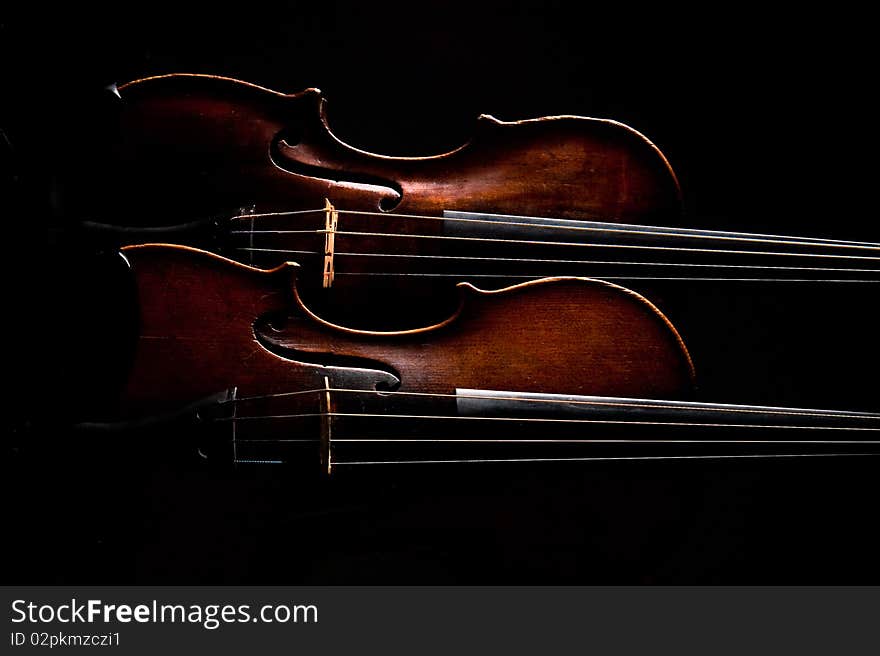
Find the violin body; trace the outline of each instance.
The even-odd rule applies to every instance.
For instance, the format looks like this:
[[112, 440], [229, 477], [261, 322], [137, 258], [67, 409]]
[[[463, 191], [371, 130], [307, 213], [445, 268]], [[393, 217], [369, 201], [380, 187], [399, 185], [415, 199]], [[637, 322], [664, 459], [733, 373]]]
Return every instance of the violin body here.
[[[567, 116], [508, 122], [480, 115], [470, 140], [452, 152], [422, 157], [396, 157], [369, 153], [344, 143], [332, 131], [326, 118], [326, 101], [317, 88], [287, 95], [233, 79], [199, 75], [166, 75], [120, 85], [114, 150], [99, 177], [109, 208], [130, 207], [122, 219], [115, 210], [107, 210], [108, 222], [126, 225], [170, 226], [207, 218], [227, 218], [243, 212], [314, 210], [328, 198], [338, 207], [349, 210], [438, 215], [445, 209], [584, 219], [613, 217], [623, 221], [646, 222], [678, 215], [681, 200], [678, 182], [663, 154], [641, 134], [615, 121]], [[103, 210], [92, 206], [92, 217]]]
[[298, 293], [298, 265], [289, 262], [272, 270], [255, 269], [203, 251], [178, 246], [142, 245], [123, 249], [135, 278], [140, 318], [139, 343], [124, 397], [129, 413], [186, 404], [234, 386], [248, 396], [313, 389], [329, 376], [331, 384], [356, 384], [368, 389], [445, 393], [460, 387], [510, 388], [551, 393], [649, 395], [684, 395], [691, 388], [693, 372], [688, 353], [678, 333], [656, 307], [633, 292], [608, 283], [583, 279], [560, 279], [531, 282], [503, 290], [484, 291], [467, 284], [459, 285], [460, 303], [456, 312], [439, 324], [412, 330], [385, 333], [356, 330], [332, 324], [315, 315]]
[[[465, 283], [459, 287], [460, 303], [455, 313], [439, 324], [406, 331], [379, 333], [339, 327], [315, 315], [297, 292], [298, 267], [290, 262], [271, 270], [255, 269], [203, 251], [180, 246], [146, 245], [123, 249], [135, 278], [141, 325], [134, 360], [122, 401], [122, 414], [128, 418], [171, 411], [209, 399], [234, 401], [238, 420], [244, 413], [278, 419], [296, 413], [316, 417], [320, 390], [341, 391], [366, 393], [369, 406], [387, 413], [406, 398], [393, 396], [437, 397], [441, 406], [461, 388], [506, 390], [550, 394], [614, 395], [678, 399], [691, 393], [694, 371], [682, 339], [658, 309], [637, 294], [606, 282], [581, 279], [544, 280], [496, 291], [483, 291]], [[283, 421], [250, 422], [262, 439], [289, 430]], [[307, 433], [313, 438], [319, 430], [313, 425]]]

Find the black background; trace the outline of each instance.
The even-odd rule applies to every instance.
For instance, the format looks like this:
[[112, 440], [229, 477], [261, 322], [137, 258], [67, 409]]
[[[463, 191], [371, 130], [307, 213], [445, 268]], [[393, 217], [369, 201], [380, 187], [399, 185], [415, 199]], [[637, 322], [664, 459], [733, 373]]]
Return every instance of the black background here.
[[[644, 132], [667, 156], [683, 184], [687, 225], [879, 241], [875, 207], [874, 52], [866, 18], [845, 8], [772, 14], [769, 6], [711, 4], [698, 9], [554, 3], [149, 3], [97, 7], [35, 4], [8, 9], [2, 19], [5, 257], [8, 284], [7, 345], [9, 443], [6, 454], [8, 578], [21, 583], [362, 583], [645, 583], [877, 583], [876, 465], [869, 461], [703, 465], [594, 466], [575, 469], [421, 473], [369, 472], [330, 482], [294, 480], [282, 472], [209, 471], [183, 459], [158, 436], [97, 447], [60, 428], [103, 393], [124, 324], [125, 297], [106, 263], [68, 237], [70, 217], [58, 192], [71, 166], [88, 171], [91, 141], [101, 132], [101, 99], [108, 84], [171, 71], [228, 75], [287, 92], [318, 85], [328, 97], [330, 126], [342, 140], [375, 153], [415, 155], [445, 151], [466, 141], [479, 112], [509, 120], [562, 113], [613, 118]], [[732, 288], [669, 292], [665, 307], [692, 348], [707, 399], [876, 410], [876, 321], [872, 288]]]

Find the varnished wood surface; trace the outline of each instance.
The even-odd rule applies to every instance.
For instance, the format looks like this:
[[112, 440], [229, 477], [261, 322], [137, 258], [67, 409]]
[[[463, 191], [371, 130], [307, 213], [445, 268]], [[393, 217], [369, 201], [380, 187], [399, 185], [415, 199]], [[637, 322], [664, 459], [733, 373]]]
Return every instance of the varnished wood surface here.
[[458, 387], [561, 393], [675, 398], [689, 393], [694, 369], [680, 336], [657, 309], [635, 293], [607, 283], [582, 279], [564, 279], [529, 283], [489, 294], [464, 285], [458, 312], [441, 325], [391, 333], [359, 331], [332, 325], [312, 315], [296, 292], [296, 265], [286, 264], [270, 271], [251, 268], [206, 252], [183, 247], [148, 245], [124, 248], [136, 282], [141, 327], [134, 363], [122, 403], [127, 414], [142, 414], [164, 410], [234, 387], [240, 397], [323, 388], [326, 376], [333, 387], [357, 385], [369, 391], [394, 387], [407, 391], [450, 393]]
[[184, 222], [199, 217], [228, 216], [242, 210], [271, 211], [319, 208], [327, 196], [340, 208], [436, 214], [447, 209], [631, 221], [676, 217], [680, 209], [680, 190], [675, 176], [662, 153], [640, 133], [615, 121], [569, 116], [503, 122], [486, 115], [479, 117], [470, 140], [451, 152], [419, 157], [396, 157], [366, 152], [337, 139], [327, 121], [325, 100], [316, 88], [287, 95], [228, 78], [194, 75], [165, 75], [119, 85], [118, 127], [113, 152], [108, 154], [101, 184], [112, 200], [140, 200], [125, 217], [108, 213], [108, 223], [163, 225]]

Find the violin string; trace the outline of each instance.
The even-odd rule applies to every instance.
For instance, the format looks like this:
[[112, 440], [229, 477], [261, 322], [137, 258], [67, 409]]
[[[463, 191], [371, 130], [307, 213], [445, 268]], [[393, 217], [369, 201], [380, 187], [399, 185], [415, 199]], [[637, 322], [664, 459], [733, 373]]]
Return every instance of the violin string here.
[[[662, 251], [662, 252], [766, 256], [798, 257], [857, 260], [880, 261], [880, 257], [842, 254], [785, 252], [775, 251], [758, 251], [739, 249], [711, 249], [684, 247], [630, 244], [615, 244], [554, 241], [448, 235], [436, 235], [363, 231], [353, 231], [333, 230], [335, 236], [377, 237], [391, 239], [408, 239], [441, 240], [538, 246], [546, 246], [580, 248], [599, 248]], [[266, 234], [278, 235], [311, 234], [326, 234], [330, 231], [323, 229], [305, 229], [299, 230], [232, 230], [230, 234], [248, 236]], [[871, 246], [868, 250], [880, 250]]]
[[289, 210], [288, 211], [272, 212], [264, 212], [260, 213], [256, 212], [243, 212], [234, 216], [230, 217], [230, 221], [239, 220], [248, 220], [258, 218], [277, 217], [310, 214], [322, 214], [326, 211], [323, 207], [319, 209]]
[[[588, 266], [642, 266], [717, 269], [810, 271], [814, 273], [833, 271], [843, 273], [880, 273], [878, 270], [835, 267], [791, 267], [768, 265], [734, 265], [698, 263], [585, 261], [535, 258], [504, 258], [408, 254], [338, 252], [338, 256], [361, 257], [389, 257], [463, 260], [558, 263]], [[826, 253], [791, 253], [681, 248], [624, 244], [580, 244], [576, 243], [430, 235], [408, 235], [335, 230], [336, 234], [381, 236], [390, 238], [405, 237], [530, 243], [536, 245], [605, 247], [716, 253], [805, 257], [810, 258], [880, 260], [872, 257], [839, 255]], [[754, 278], [676, 276], [645, 276], [594, 274], [598, 277], [614, 280], [661, 280], [769, 282], [875, 283], [879, 280], [859, 278]], [[767, 239], [761, 239], [747, 233], [729, 233], [721, 235], [704, 230], [700, 238], [830, 247], [843, 246], [862, 249], [877, 250], [876, 246], [867, 242], [834, 242], [828, 240], [773, 236]], [[396, 276], [453, 278], [464, 277], [506, 279], [529, 279], [541, 274], [524, 275], [488, 274], [374, 272], [340, 272], [340, 276]], [[614, 228], [597, 228], [589, 226], [561, 226], [537, 225], [542, 229], [562, 229], [588, 231], [615, 231], [643, 235], [659, 235], [682, 238], [683, 234], [656, 230], [630, 230]], [[354, 211], [345, 213], [360, 215], [391, 216], [430, 220], [476, 222], [537, 227], [528, 223], [479, 219], [432, 217], [413, 215], [380, 214]], [[278, 234], [325, 234], [327, 230], [300, 230], [254, 231], [252, 225], [251, 230], [230, 231], [234, 234], [246, 234], [250, 241], [255, 234], [265, 233]], [[315, 251], [262, 248], [255, 248], [251, 246], [236, 249], [252, 253], [261, 252], [318, 255]], [[246, 218], [284, 215], [287, 213], [271, 213], [259, 215], [245, 215], [240, 218]]]
[[[728, 282], [795, 283], [834, 283], [877, 284], [880, 279], [818, 278], [800, 278], [710, 277], [666, 276], [634, 276], [603, 274], [591, 277], [610, 281], [631, 280], [654, 281]], [[391, 277], [413, 277], [470, 279], [481, 278], [506, 280], [511, 279], [535, 279], [543, 277], [553, 277], [560, 274], [552, 274], [548, 276], [530, 275], [488, 274], [451, 274], [413, 273], [379, 272], [340, 272], [336, 271], [335, 276], [357, 277], [362, 276]]]
[[[360, 257], [412, 259], [472, 260], [490, 262], [537, 263], [556, 264], [635, 266], [709, 268], [758, 269], [804, 271], [815, 271], [819, 272], [830, 271], [864, 273], [880, 273], [880, 269], [840, 268], [832, 267], [799, 267], [772, 265], [750, 265], [698, 263], [652, 262], [618, 261], [610, 260], [590, 260], [523, 258], [480, 256], [391, 253], [347, 252], [335, 252], [336, 257]], [[237, 251], [260, 252], [288, 254], [322, 255], [316, 251], [247, 247], [236, 247]], [[876, 258], [879, 263], [880, 258]]]
[[[584, 266], [592, 265], [679, 267], [718, 269], [771, 270], [850, 273], [880, 273], [880, 269], [868, 269], [825, 267], [798, 267], [751, 265], [729, 265], [713, 264], [610, 261], [535, 259], [417, 255], [338, 252], [336, 256], [400, 257], [522, 262], [569, 263]], [[602, 278], [608, 280], [676, 280], [709, 281], [770, 282], [795, 282], [878, 283], [880, 279], [852, 278], [797, 278], [715, 277], [671, 276], [633, 276], [592, 272], [588, 277]], [[502, 273], [486, 274], [464, 273], [398, 272], [380, 272], [376, 271], [356, 272], [335, 271], [335, 275], [352, 277], [369, 276], [385, 276], [453, 278], [531, 279], [558, 276], [560, 272], [553, 272], [545, 274], [514, 274]], [[282, 249], [239, 247], [235, 250], [300, 255], [321, 255], [314, 251]]]
[[[685, 446], [714, 445], [771, 445], [828, 446], [857, 445], [864, 446], [880, 444], [880, 440], [790, 439], [783, 440], [761, 439], [617, 439], [597, 438], [561, 439], [413, 438], [393, 438], [347, 437], [334, 439], [335, 444], [369, 444], [392, 443], [437, 444], [475, 444], [518, 445], [528, 444], [587, 445], [660, 445], [673, 444]], [[647, 407], [639, 402], [557, 399], [529, 399], [471, 394], [467, 395], [420, 392], [384, 392], [339, 388], [331, 388], [330, 392], [375, 396], [431, 397], [502, 400], [506, 399], [529, 403], [557, 403], [633, 407]], [[813, 411], [806, 409], [713, 406], [707, 404], [706, 411], [818, 416], [835, 418], [880, 419], [880, 415], [842, 411]], [[712, 426], [735, 428], [750, 427], [804, 429], [823, 428], [827, 430], [850, 430], [846, 427], [809, 427], [778, 425], [720, 424], [698, 424], [678, 422], [616, 422], [591, 422], [589, 423], [667, 425], [682, 425], [687, 427]], [[533, 458], [497, 459], [497, 462], [527, 462], [606, 459], [652, 459], [707, 458], [720, 456], [629, 456], [625, 457], [553, 458]], [[435, 419], [434, 415], [378, 415], [363, 413], [306, 413], [299, 415], [252, 417], [293, 419], [299, 417], [334, 416], [396, 418]], [[314, 394], [327, 391], [326, 388], [285, 393], [243, 397], [230, 401], [241, 402]], [[243, 438], [242, 443], [316, 443], [318, 439], [276, 438]], [[671, 402], [649, 406], [658, 409], [672, 409], [695, 410], [700, 408]], [[434, 462], [417, 460], [399, 461], [357, 461], [361, 464], [409, 462]], [[752, 457], [789, 457], [800, 454], [757, 454]], [[467, 459], [468, 462], [492, 462], [496, 459]], [[458, 459], [443, 459], [437, 463], [458, 462]], [[804, 454], [802, 455], [863, 455], [862, 454]], [[248, 415], [237, 415], [233, 420], [246, 419]], [[500, 419], [491, 417], [473, 417], [473, 419]], [[466, 419], [469, 417], [444, 417], [448, 419]], [[508, 421], [522, 420], [515, 418], [499, 418]]]
[[[859, 241], [838, 240], [798, 236], [763, 235], [759, 234], [723, 232], [693, 229], [677, 229], [602, 221], [603, 226], [543, 224], [538, 222], [456, 217], [435, 217], [420, 215], [397, 214], [392, 216], [400, 218], [425, 219], [444, 222], [471, 223], [486, 224], [492, 226], [510, 226], [562, 231], [622, 234], [641, 236], [671, 237], [682, 239], [706, 239], [710, 240], [783, 244], [781, 245], [824, 246], [831, 248], [854, 248], [880, 250], [880, 243]], [[339, 216], [362, 215], [374, 217], [382, 217], [390, 215], [361, 211], [342, 211]], [[578, 220], [568, 220], [574, 222]]]
[[[625, 234], [640, 236], [658, 236], [743, 242], [770, 243], [789, 245], [822, 246], [833, 248], [852, 248], [880, 250], [880, 243], [795, 236], [790, 236], [737, 232], [722, 232], [696, 229], [685, 229], [678, 231], [658, 226], [649, 226], [634, 224], [622, 224], [617, 225], [612, 222], [612, 226], [566, 225], [543, 224], [534, 222], [456, 217], [450, 217], [397, 213], [386, 213], [351, 210], [340, 210], [339, 216], [360, 216], [462, 223], [486, 224], [492, 226], [515, 226], [535, 229], [560, 231]], [[288, 212], [275, 212], [252, 214], [244, 214], [233, 217], [232, 220], [277, 217], [307, 213], [321, 214], [327, 211], [323, 208], [318, 210], [304, 210]]]
[[432, 460], [362, 461], [333, 461], [334, 466], [417, 464], [489, 463], [522, 463], [555, 462], [619, 461], [632, 461], [636, 460], [647, 461], [672, 460], [723, 459], [746, 458], [785, 458], [874, 456], [879, 455], [874, 453], [828, 453], [824, 454], [808, 453], [799, 454], [739, 454], [656, 456], [607, 456], [552, 458], [516, 458], [494, 459], [454, 459]]
[[652, 399], [615, 399], [611, 397], [604, 399], [577, 399], [531, 398], [511, 395], [507, 396], [478, 394], [364, 390], [344, 388], [317, 389], [240, 397], [220, 402], [217, 406], [260, 400], [274, 399], [330, 392], [334, 394], [344, 393], [353, 395], [379, 397], [431, 398], [442, 399], [467, 400], [512, 401], [525, 404], [570, 405], [645, 409], [682, 410], [700, 412], [771, 414], [789, 416], [804, 416], [824, 418], [837, 418], [871, 420], [880, 420], [880, 414], [854, 411], [828, 410], [766, 406], [739, 406], [727, 404], [697, 403], [686, 404], [669, 401], [658, 402]]
[[[347, 443], [357, 444], [400, 443], [433, 444], [438, 443], [467, 444], [626, 444], [668, 444], [701, 445], [707, 444], [730, 445], [748, 444], [763, 445], [780, 445], [785, 444], [808, 445], [880, 445], [880, 440], [772, 440], [694, 439], [690, 440], [680, 439], [511, 439], [425, 438], [380, 438], [353, 437], [349, 438], [332, 438], [332, 444]], [[321, 439], [315, 438], [248, 438], [237, 440], [242, 443], [318, 443]]]
[[502, 422], [597, 425], [660, 426], [702, 428], [727, 428], [766, 429], [842, 431], [880, 432], [880, 427], [864, 427], [808, 426], [777, 424], [746, 424], [711, 422], [688, 422], [654, 421], [619, 419], [621, 420], [527, 417], [505, 417], [454, 415], [421, 415], [390, 413], [356, 413], [334, 412], [317, 412], [309, 413], [250, 415], [241, 415], [233, 417], [219, 417], [214, 420], [220, 422], [231, 421], [235, 422], [259, 420], [288, 420], [323, 417], [340, 418], [414, 419], [419, 420]]

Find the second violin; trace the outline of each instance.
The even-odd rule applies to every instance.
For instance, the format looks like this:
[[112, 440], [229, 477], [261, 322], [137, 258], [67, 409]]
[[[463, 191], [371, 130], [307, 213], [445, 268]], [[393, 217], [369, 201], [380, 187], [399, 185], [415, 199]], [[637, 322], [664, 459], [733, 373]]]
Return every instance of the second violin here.
[[135, 282], [141, 322], [135, 357], [120, 406], [120, 419], [186, 412], [203, 426], [203, 454], [222, 452], [237, 463], [321, 463], [328, 472], [335, 464], [548, 461], [610, 459], [752, 457], [862, 454], [876, 451], [880, 414], [736, 405], [691, 401], [695, 370], [681, 337], [659, 310], [638, 294], [610, 283], [578, 278], [546, 279], [496, 291], [484, 291], [465, 283], [459, 286], [459, 309], [438, 324], [405, 331], [385, 332], [359, 330], [333, 324], [315, 313], [299, 295], [298, 266], [290, 262], [271, 270], [257, 269], [185, 246], [144, 245], [124, 248]]

